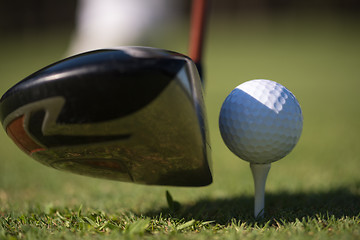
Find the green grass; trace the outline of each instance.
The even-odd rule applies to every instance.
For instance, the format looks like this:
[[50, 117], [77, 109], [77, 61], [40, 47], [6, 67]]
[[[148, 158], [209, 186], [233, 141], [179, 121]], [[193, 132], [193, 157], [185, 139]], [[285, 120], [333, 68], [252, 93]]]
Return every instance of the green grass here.
[[[358, 105], [360, 43], [359, 21], [343, 16], [323, 15], [316, 17], [302, 13], [293, 17], [270, 17], [250, 16], [228, 20], [212, 19], [206, 49], [206, 101], [212, 148], [214, 183], [208, 187], [198, 188], [185, 188], [146, 186], [89, 178], [58, 171], [45, 167], [23, 154], [9, 139], [4, 132], [0, 136], [0, 239], [67, 239], [91, 237], [95, 239], [210, 239], [315, 239], [360, 239], [360, 152], [358, 135], [360, 131], [360, 109]], [[252, 217], [253, 205], [253, 182], [248, 163], [237, 159], [226, 147], [221, 139], [217, 124], [220, 107], [227, 94], [238, 84], [256, 78], [268, 78], [282, 83], [296, 95], [302, 107], [304, 116], [304, 130], [299, 143], [292, 153], [280, 161], [273, 164], [267, 181], [266, 211], [264, 220], [258, 221]], [[0, 90], [1, 94], [18, 81], [40, 68], [61, 58], [64, 54], [69, 37], [68, 31], [61, 33], [40, 33], [19, 38], [15, 36], [0, 39]], [[153, 46], [184, 52], [187, 46], [186, 28], [162, 38], [162, 42], [152, 42]]]

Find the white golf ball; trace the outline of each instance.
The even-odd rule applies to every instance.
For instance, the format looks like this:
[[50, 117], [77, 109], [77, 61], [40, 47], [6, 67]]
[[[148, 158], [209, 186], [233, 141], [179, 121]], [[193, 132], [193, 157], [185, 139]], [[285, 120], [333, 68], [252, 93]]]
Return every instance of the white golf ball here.
[[219, 124], [221, 135], [225, 143], [231, 151], [242, 159], [252, 163], [261, 164], [270, 163], [279, 160], [288, 154], [296, 145], [301, 135], [303, 122], [302, 112], [299, 104], [294, 95], [286, 88], [280, 84], [269, 80], [259, 79], [246, 82], [236, 87], [228, 96], [225, 100], [220, 111]]

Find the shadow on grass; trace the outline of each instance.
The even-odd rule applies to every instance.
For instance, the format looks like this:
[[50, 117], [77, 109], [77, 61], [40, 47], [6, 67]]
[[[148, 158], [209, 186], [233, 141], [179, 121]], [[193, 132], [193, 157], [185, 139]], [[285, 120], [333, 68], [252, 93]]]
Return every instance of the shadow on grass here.
[[[352, 217], [360, 215], [360, 182], [349, 187], [341, 187], [328, 192], [294, 193], [283, 192], [272, 194], [266, 194], [265, 213], [265, 217], [262, 222], [274, 219], [288, 221], [295, 221], [296, 218], [300, 219], [310, 217], [333, 215], [338, 219], [344, 216]], [[144, 215], [153, 218], [162, 215], [163, 217], [168, 216], [189, 220], [194, 219], [202, 221], [214, 221], [220, 224], [227, 224], [234, 220], [250, 223], [257, 222], [253, 215], [253, 198], [249, 196], [238, 196], [226, 199], [202, 199], [194, 204], [181, 203], [182, 205], [178, 211], [172, 211], [168, 208], [163, 208], [145, 213]]]

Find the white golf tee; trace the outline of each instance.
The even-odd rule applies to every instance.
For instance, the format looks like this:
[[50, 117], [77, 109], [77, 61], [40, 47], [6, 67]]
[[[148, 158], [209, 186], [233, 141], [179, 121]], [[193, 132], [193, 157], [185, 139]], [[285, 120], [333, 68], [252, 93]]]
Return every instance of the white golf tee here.
[[258, 164], [250, 163], [250, 166], [252, 173], [254, 181], [255, 192], [254, 207], [254, 217], [257, 218], [262, 218], [264, 215], [265, 192], [265, 188], [267, 176], [270, 169], [271, 165], [270, 163], [266, 164]]

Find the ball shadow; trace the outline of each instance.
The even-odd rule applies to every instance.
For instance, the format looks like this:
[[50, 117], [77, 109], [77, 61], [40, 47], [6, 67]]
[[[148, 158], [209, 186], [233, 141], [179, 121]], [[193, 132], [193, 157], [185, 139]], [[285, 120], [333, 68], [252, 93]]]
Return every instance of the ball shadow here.
[[284, 221], [293, 221], [304, 218], [322, 216], [333, 216], [338, 219], [346, 216], [351, 217], [360, 215], [360, 182], [348, 187], [340, 187], [330, 191], [326, 192], [294, 193], [284, 192], [266, 194], [265, 211], [265, 216], [263, 220], [259, 221], [253, 217], [253, 198], [249, 196], [236, 196], [231, 198], [217, 199], [201, 199], [193, 204], [181, 203], [181, 207], [176, 211], [171, 211], [168, 207], [164, 207], [157, 210], [152, 210], [142, 214], [152, 218], [160, 217], [173, 217], [186, 220], [213, 221], [216, 223], [225, 225], [230, 223], [235, 220], [252, 224], [259, 222], [266, 222], [270, 220], [275, 220], [279, 222]]

